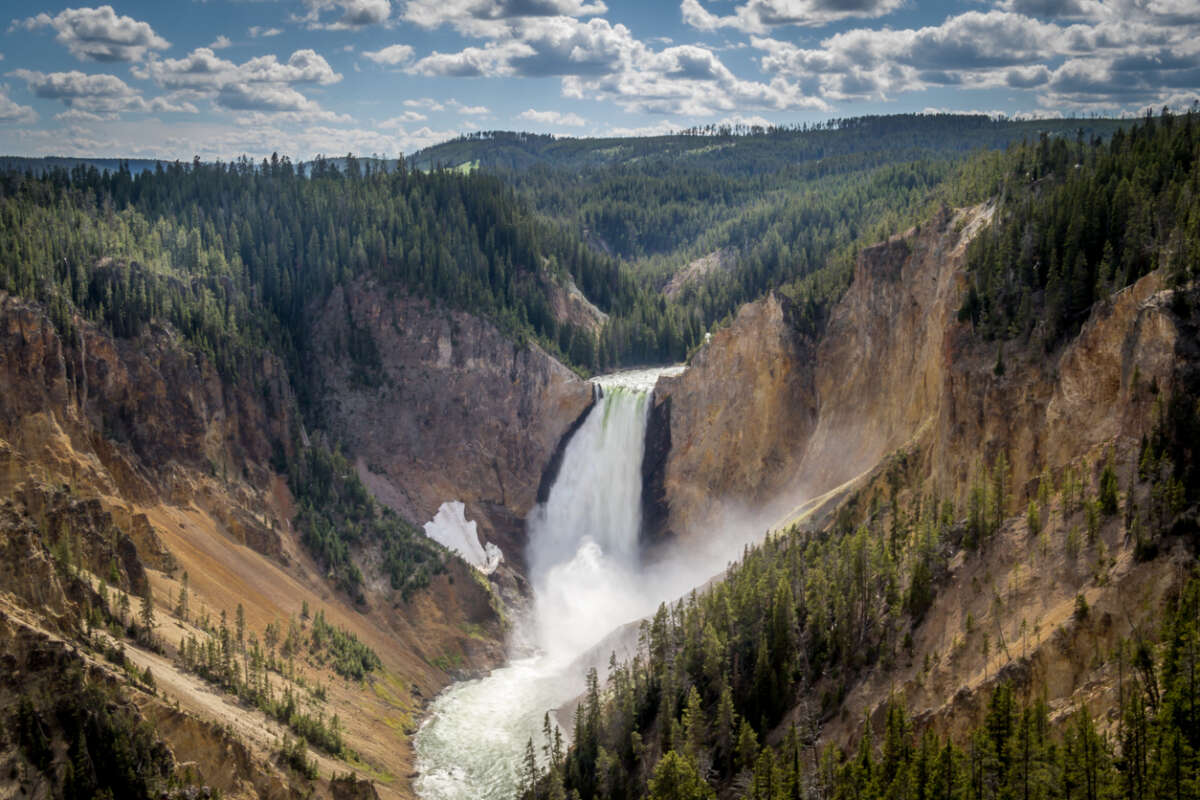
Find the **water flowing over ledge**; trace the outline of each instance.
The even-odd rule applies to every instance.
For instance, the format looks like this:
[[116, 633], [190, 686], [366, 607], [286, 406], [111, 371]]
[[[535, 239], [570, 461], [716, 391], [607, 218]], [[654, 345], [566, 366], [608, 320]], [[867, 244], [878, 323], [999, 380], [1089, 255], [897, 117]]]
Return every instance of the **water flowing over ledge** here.
[[527, 521], [529, 578], [534, 594], [531, 614], [515, 622], [511, 645], [515, 659], [484, 678], [455, 684], [436, 698], [416, 738], [419, 795], [428, 800], [507, 800], [517, 794], [521, 759], [530, 736], [540, 743], [544, 714], [572, 699], [582, 689], [584, 676], [567, 669], [572, 662], [616, 627], [646, 615], [661, 598], [648, 596], [640, 569], [638, 544], [641, 521], [641, 471], [646, 423], [654, 385], [661, 375], [678, 375], [684, 367], [624, 371], [595, 378], [599, 399], [566, 446], [561, 468], [545, 502], [535, 508]]

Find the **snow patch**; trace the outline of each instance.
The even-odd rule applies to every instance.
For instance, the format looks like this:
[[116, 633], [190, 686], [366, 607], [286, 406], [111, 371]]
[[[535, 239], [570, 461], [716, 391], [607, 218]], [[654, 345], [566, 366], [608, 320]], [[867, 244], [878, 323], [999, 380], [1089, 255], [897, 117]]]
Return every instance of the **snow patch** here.
[[442, 504], [433, 519], [423, 525], [426, 536], [447, 548], [458, 553], [462, 558], [485, 574], [492, 574], [504, 558], [499, 547], [489, 542], [481, 545], [475, 521], [468, 521], [465, 516], [465, 504], [459, 501], [449, 501]]

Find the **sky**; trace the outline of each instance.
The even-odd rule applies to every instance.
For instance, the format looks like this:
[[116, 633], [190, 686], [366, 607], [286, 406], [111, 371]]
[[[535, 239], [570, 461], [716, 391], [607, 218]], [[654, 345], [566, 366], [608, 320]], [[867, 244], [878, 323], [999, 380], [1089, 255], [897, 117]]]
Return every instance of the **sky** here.
[[4, 33], [0, 40], [0, 154], [224, 159], [280, 153], [303, 160], [318, 154], [400, 155], [475, 130], [524, 130], [568, 136], [655, 134], [715, 123], [794, 124], [870, 114], [968, 110], [1014, 117], [1139, 114], [1150, 108], [1190, 106], [1200, 93], [1200, 0], [973, 0], [933, 4], [902, 0], [128, 0], [94, 7], [39, 5], [37, 0], [0, 0]]

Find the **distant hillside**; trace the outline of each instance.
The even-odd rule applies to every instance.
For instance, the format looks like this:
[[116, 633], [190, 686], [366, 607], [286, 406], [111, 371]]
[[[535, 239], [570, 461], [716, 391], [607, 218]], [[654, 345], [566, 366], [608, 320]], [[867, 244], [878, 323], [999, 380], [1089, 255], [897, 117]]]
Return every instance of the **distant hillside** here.
[[101, 171], [117, 172], [123, 164], [133, 174], [152, 171], [163, 161], [155, 159], [88, 158], [61, 157], [42, 157], [0, 156], [0, 171], [31, 172], [36, 176], [42, 176], [54, 169], [70, 170], [78, 166], [92, 166]]
[[920, 153], [1002, 148], [1011, 142], [1037, 138], [1043, 133], [1074, 136], [1081, 129], [1085, 136], [1106, 138], [1129, 121], [1106, 119], [1062, 119], [1025, 121], [995, 120], [983, 115], [932, 115], [912, 114], [863, 117], [833, 121], [811, 127], [707, 127], [664, 136], [644, 137], [572, 138], [522, 132], [490, 131], [475, 133], [417, 151], [408, 158], [409, 165], [418, 169], [471, 167], [488, 169], [525, 170], [539, 165], [574, 170], [603, 166], [668, 163], [686, 159], [691, 166], [744, 174], [761, 174], [802, 161], [884, 150]]

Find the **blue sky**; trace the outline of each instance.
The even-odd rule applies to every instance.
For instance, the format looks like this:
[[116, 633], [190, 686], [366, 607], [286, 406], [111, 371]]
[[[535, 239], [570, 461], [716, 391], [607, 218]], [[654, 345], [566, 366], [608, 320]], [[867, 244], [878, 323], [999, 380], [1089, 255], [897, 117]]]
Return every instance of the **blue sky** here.
[[576, 135], [653, 133], [719, 122], [794, 123], [865, 114], [952, 110], [1027, 115], [1138, 113], [1148, 107], [1191, 105], [1200, 89], [1200, 2], [1192, 0], [978, 0], [934, 5], [903, 0], [242, 0], [131, 1], [99, 6], [39, 6], [8, 1], [0, 55], [0, 153], [224, 159], [279, 151], [297, 158], [348, 153], [397, 155], [472, 130], [515, 129]]

